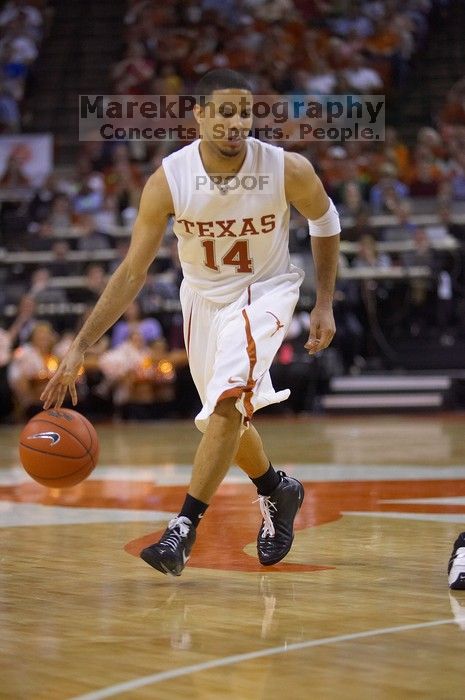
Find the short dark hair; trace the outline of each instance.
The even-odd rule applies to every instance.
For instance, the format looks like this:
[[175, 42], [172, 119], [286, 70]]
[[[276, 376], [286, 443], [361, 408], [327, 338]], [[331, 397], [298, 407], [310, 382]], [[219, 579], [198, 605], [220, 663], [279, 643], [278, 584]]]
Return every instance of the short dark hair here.
[[198, 82], [195, 88], [195, 95], [209, 97], [215, 90], [230, 89], [236, 89], [252, 91], [251, 86], [241, 74], [231, 69], [222, 68], [211, 70], [204, 75]]

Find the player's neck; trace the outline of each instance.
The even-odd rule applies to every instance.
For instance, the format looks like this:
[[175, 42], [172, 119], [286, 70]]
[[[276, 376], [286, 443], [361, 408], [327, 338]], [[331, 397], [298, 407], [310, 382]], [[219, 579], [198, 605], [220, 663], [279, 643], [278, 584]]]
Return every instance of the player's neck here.
[[247, 145], [244, 141], [243, 148], [234, 156], [224, 156], [219, 153], [206, 141], [201, 141], [199, 148], [200, 156], [205, 170], [208, 175], [214, 175], [218, 174], [227, 175], [234, 175], [241, 169], [247, 154]]

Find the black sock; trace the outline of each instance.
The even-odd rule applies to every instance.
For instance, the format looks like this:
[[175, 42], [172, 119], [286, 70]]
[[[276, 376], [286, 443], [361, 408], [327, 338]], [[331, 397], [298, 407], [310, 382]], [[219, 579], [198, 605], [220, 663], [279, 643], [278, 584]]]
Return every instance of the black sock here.
[[258, 495], [269, 496], [273, 492], [280, 482], [281, 478], [270, 463], [268, 469], [262, 476], [255, 478], [251, 478], [252, 482], [254, 483], [257, 488]]
[[201, 519], [209, 505], [191, 496], [190, 494], [186, 494], [185, 500], [179, 515], [186, 517], [191, 521], [195, 528], [197, 527]]

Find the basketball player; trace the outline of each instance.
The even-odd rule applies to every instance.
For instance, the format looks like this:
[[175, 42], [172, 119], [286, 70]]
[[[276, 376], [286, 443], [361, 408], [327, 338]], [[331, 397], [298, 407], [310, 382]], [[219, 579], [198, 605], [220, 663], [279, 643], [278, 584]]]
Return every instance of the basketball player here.
[[[196, 528], [233, 461], [245, 471], [256, 486], [263, 520], [257, 539], [258, 559], [265, 566], [282, 561], [292, 546], [294, 520], [304, 498], [303, 484], [281, 471], [276, 472], [266, 455], [259, 435], [250, 422], [256, 410], [287, 398], [290, 391], [274, 392], [268, 370], [283, 340], [297, 302], [303, 272], [290, 264], [288, 245], [289, 208], [291, 203], [309, 222], [317, 284], [316, 304], [311, 314], [310, 333], [306, 347], [311, 355], [329, 346], [335, 332], [332, 303], [338, 258], [340, 225], [337, 212], [309, 162], [303, 157], [248, 137], [252, 124], [251, 108], [244, 107], [244, 98], [253, 99], [247, 81], [234, 71], [219, 69], [204, 75], [197, 87], [197, 95], [204, 95], [215, 108], [195, 104], [195, 113], [201, 138], [167, 157], [145, 184], [128, 254], [113, 274], [94, 309], [42, 395], [45, 408], [61, 406], [68, 389], [74, 406], [77, 402], [75, 380], [85, 352], [116, 322], [145, 283], [147, 270], [161, 244], [169, 217], [174, 215], [174, 225], [184, 277], [180, 293], [184, 322], [184, 333], [191, 371], [203, 405], [195, 424], [204, 433], [195, 456], [190, 486], [178, 515], [170, 521], [159, 542], [143, 550], [140, 557], [163, 574], [180, 575], [188, 559], [196, 537]], [[272, 186], [271, 192], [237, 188], [237, 181], [246, 176], [266, 175]], [[198, 188], [198, 182], [207, 183], [207, 187]]]

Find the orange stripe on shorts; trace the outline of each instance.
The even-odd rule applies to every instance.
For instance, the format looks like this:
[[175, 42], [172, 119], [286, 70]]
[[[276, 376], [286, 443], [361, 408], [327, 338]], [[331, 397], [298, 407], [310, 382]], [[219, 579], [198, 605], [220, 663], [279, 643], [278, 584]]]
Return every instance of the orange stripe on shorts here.
[[249, 372], [247, 382], [245, 389], [244, 402], [244, 406], [247, 416], [247, 420], [251, 419], [253, 415], [253, 409], [252, 400], [253, 392], [256, 382], [253, 378], [253, 372], [256, 365], [257, 359], [256, 345], [251, 330], [250, 321], [245, 309], [243, 309], [242, 313], [245, 323], [245, 327], [247, 343], [247, 352], [249, 359]]

